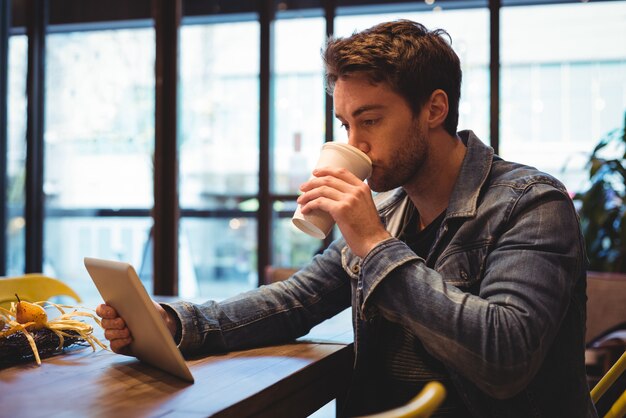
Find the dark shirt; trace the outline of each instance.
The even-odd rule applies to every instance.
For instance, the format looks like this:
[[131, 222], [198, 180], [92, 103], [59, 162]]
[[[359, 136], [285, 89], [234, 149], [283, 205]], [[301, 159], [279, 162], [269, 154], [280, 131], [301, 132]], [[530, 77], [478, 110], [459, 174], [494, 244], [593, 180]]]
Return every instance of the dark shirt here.
[[[380, 395], [385, 409], [390, 409], [406, 403], [418, 393], [427, 382], [436, 380], [445, 385], [447, 392], [446, 399], [432, 417], [469, 417], [469, 413], [461, 402], [451, 381], [448, 373], [443, 364], [426, 351], [421, 342], [407, 330], [399, 325], [382, 319], [378, 341], [379, 345]], [[399, 238], [403, 241], [419, 256], [426, 259], [435, 241], [438, 230], [445, 216], [445, 211], [423, 229], [419, 231], [419, 214], [411, 204], [404, 215], [403, 228]]]

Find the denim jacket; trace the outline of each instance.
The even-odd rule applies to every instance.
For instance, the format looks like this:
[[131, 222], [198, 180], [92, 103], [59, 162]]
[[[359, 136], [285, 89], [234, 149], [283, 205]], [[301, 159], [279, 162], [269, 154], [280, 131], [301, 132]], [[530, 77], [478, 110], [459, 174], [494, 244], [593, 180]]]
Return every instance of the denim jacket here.
[[[177, 313], [182, 325], [180, 348], [185, 353], [208, 353], [282, 342], [305, 335], [313, 326], [351, 306], [355, 339], [354, 381], [346, 406], [345, 415], [364, 414], [376, 408], [368, 402], [374, 387], [368, 348], [372, 346], [380, 318], [400, 324], [414, 334], [431, 354], [445, 365], [460, 397], [475, 417], [597, 417], [589, 395], [584, 362], [586, 259], [577, 216], [571, 200], [563, 185], [553, 178], [532, 168], [501, 160], [469, 130], [458, 134], [467, 147], [467, 153], [434, 244], [427, 259], [420, 258], [403, 242], [394, 237], [383, 241], [362, 259], [353, 255], [343, 239], [338, 239], [308, 265], [288, 280], [259, 288], [218, 303], [210, 301], [201, 305], [181, 302], [168, 305]], [[409, 199], [402, 189], [378, 194], [375, 198], [381, 219], [392, 236], [398, 236], [402, 212]]]

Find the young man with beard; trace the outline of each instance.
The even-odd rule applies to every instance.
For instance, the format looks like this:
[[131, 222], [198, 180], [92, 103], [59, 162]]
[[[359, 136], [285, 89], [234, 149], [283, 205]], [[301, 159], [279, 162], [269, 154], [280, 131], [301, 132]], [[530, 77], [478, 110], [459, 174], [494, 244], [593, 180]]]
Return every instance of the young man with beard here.
[[[430, 379], [445, 383], [448, 395], [438, 415], [462, 417], [596, 417], [585, 378], [584, 350], [586, 259], [575, 210], [563, 184], [533, 168], [502, 160], [471, 131], [457, 131], [461, 78], [460, 62], [441, 30], [430, 31], [417, 23], [405, 20], [385, 23], [343, 39], [330, 39], [324, 52], [327, 85], [334, 98], [335, 114], [345, 127], [349, 143], [369, 155], [374, 169], [366, 184], [345, 170], [326, 168], [314, 171], [314, 178], [302, 185], [299, 200], [304, 214], [316, 208], [331, 213], [343, 236], [287, 281], [265, 286], [219, 303], [211, 301], [201, 305], [184, 302], [157, 305], [184, 353], [209, 353], [287, 341], [306, 334], [311, 327], [352, 305], [356, 355], [354, 378], [344, 413], [348, 416], [385, 410], [407, 402]], [[131, 337], [122, 319], [111, 308], [101, 304], [97, 309], [113, 351], [126, 353]]]

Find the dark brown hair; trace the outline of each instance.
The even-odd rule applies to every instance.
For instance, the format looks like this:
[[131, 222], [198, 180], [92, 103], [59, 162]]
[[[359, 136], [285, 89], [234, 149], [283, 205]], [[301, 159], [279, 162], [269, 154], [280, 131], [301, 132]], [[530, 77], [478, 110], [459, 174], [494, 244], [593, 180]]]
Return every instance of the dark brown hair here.
[[451, 39], [446, 31], [439, 29], [430, 31], [420, 24], [409, 20], [400, 20], [380, 24], [345, 38], [330, 38], [323, 53], [327, 91], [331, 94], [338, 79], [355, 73], [364, 74], [373, 83], [386, 83], [397, 93], [406, 99], [414, 114], [418, 113], [435, 89], [442, 89], [448, 95], [449, 111], [444, 124], [446, 131], [452, 135], [456, 135], [462, 73], [458, 57], [450, 45]]

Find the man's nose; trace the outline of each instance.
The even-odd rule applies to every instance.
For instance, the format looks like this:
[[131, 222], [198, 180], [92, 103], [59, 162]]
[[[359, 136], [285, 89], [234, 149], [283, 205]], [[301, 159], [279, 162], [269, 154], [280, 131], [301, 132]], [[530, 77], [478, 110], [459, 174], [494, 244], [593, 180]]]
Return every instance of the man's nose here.
[[358, 135], [350, 133], [351, 134], [348, 139], [348, 144], [356, 148], [357, 148], [366, 154], [368, 154], [370, 150], [370, 148], [369, 143], [362, 138], [361, 139]]

